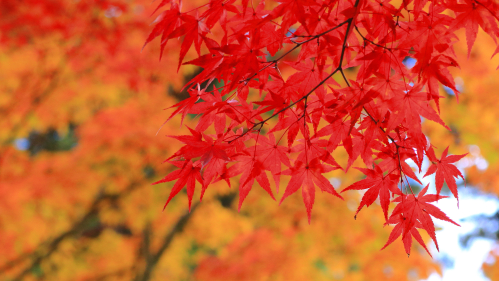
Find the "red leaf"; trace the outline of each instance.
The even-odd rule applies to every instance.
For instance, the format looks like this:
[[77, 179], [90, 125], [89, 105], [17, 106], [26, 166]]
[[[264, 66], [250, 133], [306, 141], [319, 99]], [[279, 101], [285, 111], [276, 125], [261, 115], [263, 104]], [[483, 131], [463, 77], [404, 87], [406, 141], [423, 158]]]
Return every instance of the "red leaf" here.
[[368, 207], [379, 197], [382, 209], [383, 209], [385, 220], [388, 220], [388, 211], [390, 200], [390, 192], [394, 194], [400, 195], [402, 194], [397, 186], [400, 176], [392, 173], [384, 175], [380, 167], [376, 165], [374, 170], [357, 168], [367, 176], [367, 179], [362, 180], [355, 183], [342, 190], [341, 192], [349, 190], [358, 190], [369, 189], [364, 195], [355, 215], [355, 218], [364, 205]]
[[444, 151], [439, 161], [436, 157], [432, 147], [430, 147], [427, 152], [427, 154], [432, 164], [424, 176], [425, 177], [432, 174], [436, 172], [436, 177], [435, 175], [436, 182], [437, 194], [440, 194], [444, 181], [446, 182], [450, 190], [456, 199], [458, 199], [458, 194], [456, 182], [455, 178], [461, 177], [464, 181], [464, 178], [460, 171], [452, 163], [456, 162], [468, 154], [457, 155], [453, 155], [447, 156], [448, 150], [448, 146]]
[[439, 250], [439, 247], [436, 238], [434, 225], [431, 216], [432, 216], [438, 219], [450, 222], [458, 226], [461, 226], [450, 219], [437, 207], [429, 203], [437, 201], [443, 198], [447, 198], [447, 196], [433, 195], [434, 194], [425, 195], [428, 189], [428, 184], [417, 196], [413, 195], [401, 195], [392, 201], [399, 203], [392, 212], [390, 218], [395, 217], [398, 215], [402, 215], [404, 227], [403, 238], [413, 229], [417, 227], [424, 228], [435, 243], [437, 250]]
[[255, 179], [266, 192], [275, 200], [274, 196], [270, 187], [270, 183], [267, 176], [264, 168], [264, 164], [257, 158], [253, 155], [249, 153], [245, 154], [247, 155], [241, 155], [234, 158], [238, 162], [227, 170], [226, 176], [230, 178], [242, 173], [239, 186], [239, 200], [238, 209], [239, 211], [244, 200], [249, 193], [252, 188]]
[[167, 201], [165, 204], [163, 209], [165, 209], [168, 204], [175, 195], [185, 186], [186, 186], [189, 204], [189, 212], [191, 208], [192, 198], [194, 193], [196, 180], [204, 186], [203, 183], [200, 172], [200, 167], [193, 165], [192, 161], [188, 160], [183, 163], [180, 170], [176, 170], [157, 182], [153, 183], [153, 185], [161, 183], [168, 182], [173, 180], [178, 179], [174, 185]]
[[390, 234], [388, 240], [381, 250], [385, 249], [389, 245], [397, 239], [402, 233], [406, 233], [402, 237], [403, 245], [404, 243], [404, 248], [409, 257], [411, 249], [412, 241], [413, 236], [419, 244], [425, 249], [427, 253], [431, 256], [424, 242], [417, 229], [418, 228], [422, 228], [421, 224], [417, 221], [413, 228], [406, 230], [406, 218], [401, 214], [390, 217], [386, 224], [396, 224], [396, 225]]
[[292, 176], [281, 199], [280, 204], [289, 196], [297, 191], [301, 186], [303, 200], [307, 210], [309, 224], [311, 219], [311, 212], [315, 198], [315, 185], [319, 186], [321, 190], [334, 195], [342, 199], [343, 199], [335, 190], [331, 183], [321, 174], [335, 169], [331, 167], [320, 163], [318, 159], [313, 159], [309, 164], [299, 161], [297, 161], [295, 165], [289, 169], [282, 172], [283, 175], [288, 175]]

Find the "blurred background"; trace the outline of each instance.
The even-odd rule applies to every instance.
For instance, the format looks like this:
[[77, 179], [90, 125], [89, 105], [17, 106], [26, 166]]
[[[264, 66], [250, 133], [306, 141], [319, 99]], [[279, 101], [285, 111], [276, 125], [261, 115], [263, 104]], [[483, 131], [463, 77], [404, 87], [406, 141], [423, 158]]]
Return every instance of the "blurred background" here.
[[[461, 68], [453, 72], [462, 93], [457, 104], [453, 91], [442, 88], [442, 95], [448, 97], [441, 104], [442, 118], [453, 131], [447, 131], [438, 124], [424, 121], [424, 130], [441, 152], [448, 144], [452, 154], [470, 153], [457, 164], [466, 176], [466, 188], [461, 181], [459, 210], [455, 200], [443, 200], [437, 205], [463, 227], [443, 224], [437, 234], [441, 249], [439, 254], [432, 244], [433, 260], [416, 244], [409, 259], [400, 240], [381, 252], [392, 227], [383, 227], [384, 219], [379, 208], [364, 209], [356, 219], [352, 219], [362, 194], [350, 191], [341, 202], [324, 193], [317, 197], [310, 226], [301, 197], [296, 193], [280, 206], [256, 187], [246, 199], [241, 211], [237, 212], [237, 182], [229, 189], [224, 182], [209, 188], [201, 202], [188, 214], [186, 193], [180, 194], [162, 211], [173, 183], [150, 185], [175, 169], [162, 162], [182, 146], [164, 135], [186, 131], [178, 119], [171, 120], [156, 134], [171, 111], [162, 110], [188, 96], [180, 88], [200, 70], [188, 65], [177, 72], [179, 41], [171, 39], [160, 62], [158, 40], [154, 41], [141, 51], [154, 19], [151, 15], [158, 3], [141, 0], [23, 0], [1, 0], [0, 8], [0, 280], [338, 280], [499, 280], [499, 200], [499, 138], [498, 59], [490, 60], [496, 44], [480, 30], [469, 60], [464, 37], [455, 46]], [[357, 173], [332, 172], [332, 184], [341, 190], [362, 176]], [[202, 0], [184, 1], [184, 11], [206, 3]], [[188, 125], [197, 122], [192, 118], [186, 121]], [[414, 63], [407, 59], [407, 67]]]

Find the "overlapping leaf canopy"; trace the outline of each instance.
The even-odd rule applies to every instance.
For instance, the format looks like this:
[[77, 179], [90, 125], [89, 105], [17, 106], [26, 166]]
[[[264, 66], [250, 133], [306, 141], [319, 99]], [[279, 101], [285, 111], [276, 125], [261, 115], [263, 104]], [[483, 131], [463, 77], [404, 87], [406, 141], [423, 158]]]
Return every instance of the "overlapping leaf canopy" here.
[[[154, 28], [146, 43], [160, 36], [162, 50], [170, 39], [182, 37], [179, 64], [193, 64], [204, 69], [185, 86], [190, 89], [191, 97], [177, 105], [169, 120], [176, 115], [197, 114], [201, 118], [193, 134], [200, 136], [197, 143], [189, 142], [172, 157], [179, 169], [198, 169], [203, 179], [201, 184], [204, 192], [212, 182], [241, 175], [240, 182], [240, 207], [256, 180], [273, 198], [266, 172], [272, 174], [277, 188], [281, 175], [292, 176], [281, 200], [300, 189], [310, 219], [316, 185], [322, 190], [339, 196], [323, 174], [335, 169], [349, 170], [359, 156], [369, 170], [364, 169], [373, 182], [359, 182], [346, 189], [369, 189], [359, 207], [370, 206], [379, 196], [387, 223], [398, 223], [397, 218], [409, 221], [397, 225], [393, 231], [400, 232], [409, 255], [412, 234], [421, 244], [416, 228], [425, 229], [431, 237], [435, 238], [430, 216], [411, 215], [413, 201], [422, 197], [412, 192], [408, 178], [420, 182], [413, 169], [421, 171], [426, 155], [433, 164], [426, 174], [436, 173], [437, 193], [435, 198], [439, 199], [444, 178], [457, 199], [455, 177], [463, 177], [452, 164], [463, 156], [446, 156], [447, 149], [440, 160], [436, 159], [432, 146], [422, 131], [422, 117], [448, 128], [440, 117], [440, 84], [460, 94], [448, 69], [458, 66], [453, 46], [457, 40], [456, 31], [465, 27], [469, 51], [473, 46], [479, 26], [495, 41], [499, 34], [498, 21], [499, 5], [492, 0], [448, 1], [384, 1], [366, 0], [344, 1], [298, 0], [268, 2], [230, 1], [211, 1], [191, 11], [182, 11], [180, 1], [167, 1], [171, 8], [162, 11], [156, 19]], [[217, 157], [203, 157], [192, 152], [200, 150], [198, 143], [214, 142], [226, 144], [217, 149]], [[348, 154], [348, 162], [342, 166], [333, 158], [339, 146]], [[395, 196], [397, 207], [388, 218], [389, 198]], [[273, 151], [278, 160], [268, 161], [268, 155], [260, 151]], [[412, 68], [405, 67], [404, 61], [410, 58], [417, 61]], [[192, 44], [197, 55], [185, 62]], [[356, 77], [350, 74], [350, 69], [358, 69]], [[207, 89], [214, 82], [218, 82], [218, 88]], [[284, 172], [280, 163], [290, 167]], [[179, 191], [175, 188], [172, 195]]]

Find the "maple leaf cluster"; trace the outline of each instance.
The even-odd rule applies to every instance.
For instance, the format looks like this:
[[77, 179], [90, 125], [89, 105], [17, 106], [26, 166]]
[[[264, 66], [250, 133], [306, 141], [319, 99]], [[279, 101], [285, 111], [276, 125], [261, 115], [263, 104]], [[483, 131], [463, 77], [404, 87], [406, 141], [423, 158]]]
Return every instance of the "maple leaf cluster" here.
[[[176, 180], [166, 205], [185, 185], [190, 208], [197, 180], [202, 187], [201, 198], [210, 184], [224, 179], [230, 187], [230, 179], [239, 176], [239, 208], [256, 182], [275, 200], [268, 174], [279, 188], [281, 176], [291, 176], [280, 202], [300, 189], [310, 222], [316, 188], [342, 198], [324, 174], [337, 169], [348, 170], [359, 156], [367, 168], [356, 168], [367, 176], [343, 190], [366, 190], [357, 212], [379, 200], [387, 224], [396, 224], [385, 247], [401, 236], [408, 255], [414, 238], [426, 249], [418, 229], [424, 229], [437, 245], [433, 218], [448, 221], [457, 225], [433, 204], [442, 198], [440, 192], [445, 180], [454, 197], [458, 198], [456, 178], [463, 177], [454, 164], [465, 155], [447, 155], [447, 148], [438, 160], [429, 140], [422, 131], [423, 117], [448, 128], [439, 115], [439, 84], [452, 89], [457, 97], [459, 92], [449, 71], [449, 67], [458, 67], [452, 45], [458, 40], [455, 32], [463, 27], [466, 31], [467, 45], [471, 51], [479, 26], [496, 41], [498, 34], [499, 5], [490, 0], [415, 0], [393, 1], [365, 0], [346, 1], [332, 0], [299, 0], [259, 1], [214, 0], [184, 13], [178, 0], [162, 0], [157, 10], [170, 6], [158, 15], [147, 43], [160, 36], [161, 54], [170, 39], [182, 38], [178, 68], [183, 64], [195, 65], [203, 70], [186, 85], [190, 97], [170, 107], [175, 109], [167, 121], [178, 115], [184, 120], [187, 114], [199, 115], [195, 128], [189, 128], [191, 135], [171, 136], [185, 145], [166, 160], [178, 168], [156, 184]], [[421, 173], [425, 157], [432, 163], [425, 176], [436, 173], [437, 194], [426, 194], [428, 186], [415, 195], [409, 183], [410, 178], [422, 184], [408, 162], [413, 162]], [[333, 157], [333, 152], [341, 147], [348, 153], [348, 163], [342, 168]], [[184, 62], [193, 44], [197, 58]], [[356, 77], [348, 80], [346, 69], [356, 69]], [[417, 61], [411, 69], [404, 64], [409, 57]], [[213, 85], [216, 80], [221, 86], [210, 89], [199, 85]], [[389, 215], [390, 202], [396, 206]]]

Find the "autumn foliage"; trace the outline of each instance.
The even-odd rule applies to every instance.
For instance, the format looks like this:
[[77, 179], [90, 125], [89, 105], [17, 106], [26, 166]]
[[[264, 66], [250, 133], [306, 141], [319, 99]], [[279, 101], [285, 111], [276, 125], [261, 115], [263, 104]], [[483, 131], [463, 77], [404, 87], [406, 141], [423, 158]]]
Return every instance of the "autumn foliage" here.
[[[289, 107], [338, 68], [349, 17], [355, 16], [354, 2], [326, 2], [322, 10], [313, 2], [218, 2], [211, 5], [205, 0], [176, 1], [110, 0], [73, 1], [61, 0], [1, 0], [0, 7], [0, 139], [0, 280], [287, 280], [421, 280], [440, 271], [439, 261], [445, 254], [441, 231], [435, 231], [442, 252], [435, 256], [433, 238], [423, 227], [425, 218], [436, 218], [406, 204], [417, 200], [427, 210], [449, 202], [456, 209], [457, 200], [436, 200], [453, 194], [449, 189], [454, 181], [459, 189], [460, 207], [467, 206], [462, 179], [453, 167], [458, 167], [466, 180], [466, 193], [477, 189], [499, 195], [499, 120], [496, 70], [499, 56], [490, 57], [496, 50], [495, 38], [483, 31], [494, 29], [481, 5], [476, 10], [479, 14], [476, 42], [468, 55], [466, 35], [474, 23], [456, 26], [451, 41], [460, 68], [448, 67], [459, 94], [459, 103], [448, 87], [437, 84], [440, 112], [432, 99], [430, 106], [443, 122], [417, 117], [415, 112], [397, 116], [408, 126], [407, 118], [419, 122], [435, 154], [426, 146], [421, 172], [411, 157], [419, 160], [416, 151], [402, 147], [403, 185], [396, 167], [392, 173], [382, 171], [387, 164], [398, 166], [394, 155], [383, 155], [380, 150], [398, 152], [392, 140], [386, 139], [380, 127], [401, 146], [400, 139], [410, 142], [412, 127], [373, 124], [367, 114], [393, 113], [390, 108], [373, 110], [392, 89], [418, 86], [418, 73], [414, 72], [416, 51], [412, 45], [401, 62], [407, 86], [394, 70], [387, 71], [384, 60], [394, 55], [375, 44], [391, 47], [379, 39], [387, 31], [366, 26], [381, 11], [378, 3], [368, 3], [352, 22], [341, 68], [308, 97]], [[328, 182], [341, 197], [316, 195], [310, 225], [300, 192], [288, 195], [280, 206], [272, 199], [281, 200], [287, 188], [315, 192], [317, 186], [332, 190]], [[354, 111], [344, 98], [364, 94], [360, 86], [381, 94]], [[407, 2], [407, 9], [402, 6], [398, 22], [416, 25], [413, 2]], [[407, 242], [420, 236], [435, 259], [431, 258], [419, 243], [413, 243], [410, 258], [403, 259]], [[311, 27], [314, 11], [321, 19], [314, 28], [328, 27], [319, 33], [305, 32], [300, 21]], [[405, 225], [401, 214], [414, 210], [415, 226], [404, 235]], [[253, 43], [266, 46], [248, 53], [244, 46], [258, 30], [261, 38]], [[464, 9], [441, 11], [440, 16], [469, 18]], [[282, 4], [281, 16], [259, 26], [271, 11]], [[390, 84], [373, 89], [382, 73], [391, 73]], [[272, 60], [277, 61], [246, 82], [248, 69], [263, 68]], [[236, 90], [225, 93], [235, 75], [242, 76]], [[366, 53], [378, 61], [360, 59], [359, 50], [366, 40]], [[414, 197], [403, 174], [412, 170], [423, 186], [408, 176]], [[431, 214], [464, 224], [453, 215], [443, 215], [434, 209]], [[252, 130], [248, 129], [283, 109], [282, 117], [276, 116]], [[398, 0], [382, 5], [395, 11], [403, 5]], [[376, 73], [367, 79], [356, 79], [360, 71]], [[426, 2], [419, 17], [431, 12], [431, 2]], [[308, 42], [303, 42], [342, 23], [340, 27]], [[305, 7], [297, 19], [287, 12]], [[412, 41], [419, 49], [426, 32]], [[493, 265], [485, 272], [493, 279], [497, 266]], [[203, 23], [195, 36], [187, 36], [195, 31], [198, 18]], [[185, 56], [179, 70], [179, 55], [183, 45]], [[371, 146], [361, 139], [373, 132]], [[384, 248], [390, 234], [398, 240]], [[468, 2], [445, 2], [460, 8]], [[247, 194], [239, 209], [238, 194]], [[310, 143], [304, 140], [304, 128], [308, 128]], [[326, 55], [325, 63], [316, 58], [317, 53]], [[150, 186], [165, 177], [172, 181]], [[362, 164], [372, 153], [372, 165]], [[202, 99], [188, 98], [204, 91]], [[331, 24], [336, 12], [341, 22]], [[440, 30], [432, 40], [443, 40]], [[297, 133], [291, 146], [289, 132]], [[441, 196], [432, 191], [441, 184]], [[351, 127], [352, 113], [359, 121]], [[452, 230], [459, 228], [451, 223], [443, 222]], [[189, 62], [211, 64], [203, 68]], [[424, 104], [424, 93], [415, 102]], [[290, 26], [281, 25], [285, 15]], [[379, 37], [361, 37], [378, 32]], [[486, 159], [489, 168], [478, 165]], [[222, 79], [207, 78], [221, 73]], [[399, 37], [403, 27], [395, 25]], [[325, 105], [318, 99], [323, 92]], [[170, 163], [160, 164], [171, 155]], [[389, 22], [385, 14], [379, 20]]]
[[[456, 224], [434, 205], [445, 196], [440, 195], [444, 180], [456, 199], [458, 195], [456, 179], [463, 176], [454, 165], [464, 155], [448, 155], [447, 147], [438, 158], [432, 144], [422, 130], [422, 119], [428, 119], [449, 129], [440, 116], [440, 85], [447, 87], [458, 97], [459, 91], [450, 72], [451, 68], [459, 67], [453, 45], [457, 42], [456, 31], [465, 28], [469, 57], [480, 26], [495, 42], [498, 35], [499, 5], [491, 0], [439, 1], [381, 1], [367, 0], [345, 1], [256, 1], [214, 0], [190, 10], [183, 10], [179, 1], [163, 0], [158, 7], [160, 11], [146, 44], [158, 37], [162, 54], [170, 41], [180, 38], [181, 42], [178, 65], [196, 65], [203, 71], [187, 83], [188, 98], [171, 106], [173, 111], [167, 121], [175, 117], [185, 120], [187, 115], [196, 115], [197, 122], [187, 135], [169, 135], [184, 145], [166, 160], [178, 168], [156, 183], [176, 181], [165, 206], [185, 187], [190, 208], [196, 185], [201, 186], [201, 199], [212, 183], [225, 180], [230, 187], [233, 177], [239, 180], [239, 209], [256, 182], [274, 199], [283, 177], [289, 179], [280, 202], [300, 190], [310, 222], [316, 189], [342, 198], [325, 175], [334, 170], [348, 170], [362, 161], [365, 168], [355, 167], [367, 177], [341, 190], [366, 190], [357, 211], [372, 204], [379, 198], [386, 224], [395, 224], [385, 248], [400, 236], [409, 255], [413, 238], [427, 249], [418, 229], [425, 230], [438, 247], [433, 219], [444, 220]], [[437, 194], [426, 194], [427, 187], [417, 194], [412, 189], [410, 180], [421, 183], [413, 168], [427, 176], [436, 173]], [[347, 153], [348, 159], [342, 166], [334, 159], [340, 149]], [[417, 61], [412, 68], [406, 67], [405, 62], [411, 59]], [[432, 163], [426, 172], [422, 170], [425, 159]], [[275, 194], [272, 188], [269, 177], [275, 182]], [[390, 202], [394, 206], [390, 215]]]

